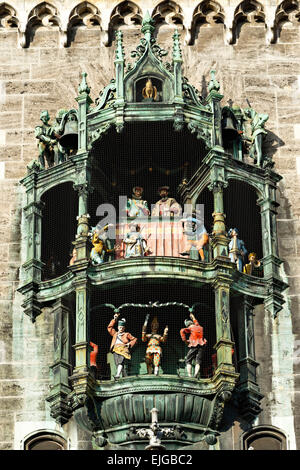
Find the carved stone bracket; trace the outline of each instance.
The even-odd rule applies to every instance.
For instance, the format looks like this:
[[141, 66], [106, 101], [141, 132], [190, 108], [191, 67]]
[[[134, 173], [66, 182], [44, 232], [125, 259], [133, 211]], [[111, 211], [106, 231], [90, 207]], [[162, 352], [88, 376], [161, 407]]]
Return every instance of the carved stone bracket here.
[[187, 125], [187, 127], [190, 131], [192, 134], [196, 134], [197, 139], [202, 139], [207, 147], [209, 150], [212, 146], [211, 141], [211, 130], [207, 127], [205, 127], [202, 123], [195, 121], [190, 121]]

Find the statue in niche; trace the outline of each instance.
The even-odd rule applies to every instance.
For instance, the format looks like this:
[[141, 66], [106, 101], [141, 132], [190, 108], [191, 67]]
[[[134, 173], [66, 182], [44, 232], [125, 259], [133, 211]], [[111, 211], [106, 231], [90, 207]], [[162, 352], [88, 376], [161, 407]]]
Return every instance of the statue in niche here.
[[268, 161], [268, 158], [264, 158], [262, 151], [263, 136], [267, 134], [266, 129], [265, 131], [264, 126], [269, 117], [269, 114], [263, 114], [257, 113], [254, 109], [250, 108], [246, 108], [244, 111], [244, 115], [251, 119], [251, 134], [252, 132], [250, 143], [251, 141], [250, 153], [250, 157], [254, 159], [259, 167], [264, 167], [264, 160]]
[[244, 269], [243, 267], [243, 272], [249, 275], [256, 276], [260, 277], [261, 275], [262, 269], [262, 265], [261, 261], [258, 260], [257, 257], [256, 253], [252, 252], [253, 253], [250, 253], [248, 257], [249, 263], [245, 264]]
[[42, 121], [42, 125], [36, 126], [35, 129], [35, 137], [39, 140], [38, 144], [39, 154], [39, 161], [43, 169], [45, 169], [45, 161], [47, 162], [48, 168], [52, 167], [54, 163], [54, 147], [57, 142], [53, 135], [53, 130], [52, 125], [51, 127], [49, 123], [50, 117], [48, 112], [49, 111], [45, 110], [40, 113], [40, 120]]
[[144, 99], [144, 101], [153, 101], [157, 100], [157, 89], [152, 83], [151, 79], [149, 77], [145, 85], [145, 86], [142, 90], [142, 95]]
[[[195, 358], [196, 364], [194, 373], [194, 377], [197, 378], [200, 374], [203, 351], [206, 344], [207, 340], [203, 338], [203, 328], [198, 322], [193, 314], [191, 312], [190, 316], [190, 320], [188, 319], [184, 321], [185, 325], [185, 328], [181, 329], [180, 332], [181, 339], [189, 346], [189, 350], [185, 358], [188, 376], [192, 378], [192, 363]], [[189, 335], [189, 339], [186, 338], [186, 335]]]
[[60, 109], [57, 113], [55, 119], [55, 121], [52, 127], [53, 132], [53, 136], [54, 134], [56, 140], [54, 146], [54, 162], [56, 165], [61, 163], [65, 161], [68, 154], [68, 151], [63, 147], [62, 146], [59, 141], [64, 131], [65, 122], [63, 118], [64, 116], [68, 111], [67, 109]]
[[143, 188], [138, 186], [137, 186], [133, 188], [132, 193], [132, 197], [127, 200], [127, 205], [126, 210], [128, 218], [129, 217], [144, 217], [149, 215], [150, 213], [147, 202], [148, 201], [142, 200]]
[[125, 251], [125, 258], [142, 257], [148, 254], [149, 250], [147, 246], [147, 242], [146, 241], [141, 233], [140, 225], [133, 223], [129, 224], [129, 231], [126, 235], [123, 241], [126, 246]]
[[245, 258], [247, 254], [248, 253], [244, 243], [241, 239], [238, 238], [239, 234], [238, 229], [236, 228], [232, 228], [228, 231], [228, 235], [231, 239], [229, 243], [229, 257], [231, 261], [232, 262], [236, 264], [237, 268], [240, 272], [243, 272], [243, 267], [245, 263]]
[[187, 238], [188, 245], [185, 252], [179, 253], [183, 256], [191, 255], [191, 250], [194, 249], [198, 252], [202, 261], [206, 260], [205, 259], [203, 247], [208, 244], [209, 240], [208, 234], [202, 221], [197, 218], [196, 213], [193, 213], [191, 217], [187, 217], [186, 219], [182, 219], [182, 222], [186, 223], [187, 225], [184, 230], [184, 233]]
[[179, 203], [173, 198], [168, 197], [169, 193], [169, 186], [163, 186], [158, 189], [158, 192], [161, 198], [159, 201], [157, 201], [152, 211], [152, 216], [171, 217], [177, 216], [181, 216], [182, 212], [182, 209]]
[[113, 253], [116, 247], [112, 248], [108, 248], [108, 242], [110, 241], [107, 234], [108, 229], [114, 225], [108, 224], [101, 228], [94, 227], [90, 234], [93, 247], [90, 254], [91, 265], [98, 265], [104, 263], [105, 253]]
[[125, 378], [128, 374], [128, 364], [131, 359], [130, 349], [134, 346], [137, 341], [137, 339], [129, 333], [125, 331], [126, 320], [123, 318], [118, 321], [118, 327], [117, 332], [114, 327], [116, 323], [120, 313], [115, 313], [113, 318], [110, 322], [107, 328], [109, 333], [113, 337], [111, 342], [110, 351], [113, 353], [115, 364], [117, 368], [117, 372], [114, 378], [119, 379], [121, 375]]
[[149, 334], [146, 333], [147, 326], [150, 314], [147, 314], [142, 330], [142, 342], [148, 342], [146, 353], [145, 360], [147, 367], [148, 374], [152, 374], [154, 366], [154, 375], [158, 375], [159, 371], [159, 367], [161, 359], [162, 353], [161, 343], [165, 343], [167, 341], [168, 331], [168, 326], [165, 327], [163, 335], [158, 334], [159, 322], [155, 316], [151, 324], [151, 333]]

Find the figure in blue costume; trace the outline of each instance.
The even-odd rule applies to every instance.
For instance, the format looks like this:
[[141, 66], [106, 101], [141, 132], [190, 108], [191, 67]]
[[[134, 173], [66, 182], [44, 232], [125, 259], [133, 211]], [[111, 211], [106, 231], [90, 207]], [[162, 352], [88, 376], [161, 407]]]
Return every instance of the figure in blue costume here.
[[245, 258], [247, 254], [248, 253], [244, 243], [241, 239], [238, 238], [239, 233], [237, 228], [232, 228], [228, 231], [228, 235], [231, 239], [229, 243], [229, 256], [231, 261], [236, 264], [237, 268], [240, 272], [243, 272], [243, 267], [245, 263]]
[[143, 200], [142, 199], [143, 188], [137, 186], [133, 188], [133, 192], [132, 197], [127, 200], [127, 206], [126, 208], [127, 216], [131, 218], [132, 217], [145, 217], [149, 215], [150, 213], [147, 203], [147, 201]]

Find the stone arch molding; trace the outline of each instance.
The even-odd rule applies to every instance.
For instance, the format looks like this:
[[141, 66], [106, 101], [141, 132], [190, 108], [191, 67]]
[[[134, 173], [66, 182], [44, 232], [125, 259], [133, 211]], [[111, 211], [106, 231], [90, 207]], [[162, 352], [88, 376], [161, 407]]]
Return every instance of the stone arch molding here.
[[163, 1], [157, 5], [154, 9], [152, 13], [152, 18], [156, 21], [156, 25], [165, 24], [173, 26], [183, 25], [183, 13], [182, 9], [180, 5], [174, 1]]
[[[70, 36], [70, 29], [80, 24], [88, 28], [96, 26], [100, 28], [99, 39], [105, 46], [110, 46], [113, 38], [113, 32], [122, 25], [129, 28], [137, 24], [140, 25], [146, 12], [142, 0], [114, 2], [97, 2], [93, 1], [73, 2], [73, 6], [66, 2], [46, 1], [30, 5], [20, 0], [15, 0], [9, 3], [5, 2], [0, 2], [0, 29], [16, 29], [19, 34], [19, 45], [24, 48], [30, 46], [30, 39], [34, 28], [41, 26], [49, 28], [58, 26], [60, 37], [60, 47], [67, 47], [71, 45]], [[267, 45], [278, 42], [283, 25], [287, 23], [298, 25], [300, 21], [300, 0], [284, 0], [276, 6], [255, 0], [233, 1], [229, 7], [227, 0], [204, 0], [193, 6], [172, 0], [165, 0], [155, 3], [152, 14], [158, 28], [162, 23], [185, 30], [185, 44], [192, 45], [195, 39], [196, 25], [203, 24], [211, 26], [217, 23], [224, 23], [224, 42], [229, 45], [237, 42], [237, 31], [242, 23], [263, 23], [265, 27], [265, 37]]]
[[107, 34], [107, 38], [104, 42], [104, 45], [110, 45], [115, 38], [115, 34], [118, 29], [123, 27], [132, 28], [142, 24], [143, 14], [142, 10], [135, 2], [131, 1], [122, 1], [115, 6], [110, 15], [108, 27], [106, 34]]
[[16, 11], [13, 7], [8, 4], [4, 2], [0, 3], [0, 28], [11, 29], [9, 28], [14, 28], [18, 27], [19, 23], [19, 21], [16, 15]]
[[195, 42], [196, 30], [198, 25], [206, 25], [213, 26], [218, 23], [224, 23], [225, 19], [225, 14], [224, 10], [221, 5], [217, 1], [211, 0], [204, 0], [196, 6], [193, 12], [191, 25], [187, 32], [185, 42], [191, 45]]

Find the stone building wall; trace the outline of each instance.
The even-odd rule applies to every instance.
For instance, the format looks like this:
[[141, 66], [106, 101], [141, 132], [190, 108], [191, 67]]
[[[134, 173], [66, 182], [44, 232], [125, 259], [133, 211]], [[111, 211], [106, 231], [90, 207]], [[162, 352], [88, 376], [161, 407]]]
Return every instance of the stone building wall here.
[[[114, 44], [112, 30], [123, 28], [126, 57], [130, 60], [130, 53], [139, 40], [141, 19], [148, 8], [158, 21], [157, 34], [158, 44], [171, 51], [171, 37], [175, 27], [181, 32], [185, 76], [205, 95], [210, 70], [214, 68], [224, 96], [223, 105], [229, 101], [247, 108], [247, 99], [255, 110], [269, 114], [266, 148], [275, 161], [275, 170], [283, 176], [278, 193], [278, 235], [283, 278], [289, 283], [285, 306], [274, 321], [263, 309], [257, 310], [255, 319], [257, 359], [261, 364], [259, 368], [259, 381], [264, 394], [263, 411], [255, 424], [272, 424], [285, 431], [291, 449], [300, 448], [299, 412], [299, 365], [296, 360], [300, 342], [299, 329], [300, 269], [300, 205], [299, 192], [300, 170], [300, 24], [295, 1], [280, 1], [243, 2], [241, 7], [236, 0], [222, 0], [218, 3], [187, 0], [179, 2], [157, 2], [146, 0], [133, 2], [90, 1], [88, 6], [69, 0], [39, 4], [33, 1], [13, 0], [10, 4], [0, 4], [0, 303], [0, 449], [19, 449], [27, 435], [40, 429], [56, 429], [68, 438], [70, 448], [89, 448], [89, 436], [77, 430], [73, 421], [60, 429], [51, 418], [45, 398], [48, 392], [53, 343], [53, 320], [50, 309], [45, 309], [33, 325], [22, 313], [21, 296], [17, 291], [20, 281], [20, 267], [24, 259], [24, 232], [21, 208], [24, 203], [24, 191], [18, 181], [26, 174], [26, 165], [38, 155], [33, 129], [39, 122], [40, 111], [47, 108], [53, 120], [58, 109], [74, 107], [81, 72], [86, 71], [93, 100], [113, 76]], [[244, 425], [237, 419], [221, 440], [220, 448], [238, 449]]]

